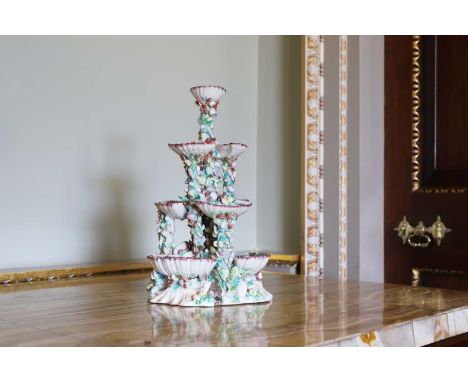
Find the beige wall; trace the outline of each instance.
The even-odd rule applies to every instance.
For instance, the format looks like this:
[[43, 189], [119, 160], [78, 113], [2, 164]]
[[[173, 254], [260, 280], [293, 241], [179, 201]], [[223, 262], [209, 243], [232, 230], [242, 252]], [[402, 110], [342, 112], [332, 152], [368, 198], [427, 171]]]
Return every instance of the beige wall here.
[[[348, 279], [383, 282], [383, 248], [384, 140], [384, 36], [349, 36], [348, 65], [348, 249]], [[325, 41], [325, 169], [324, 174], [325, 232], [324, 243], [326, 255], [324, 260], [325, 274], [334, 277], [338, 277], [338, 104], [338, 36], [326, 36]]]
[[[187, 88], [198, 83], [221, 83], [228, 89], [216, 121], [216, 134], [221, 141], [247, 142], [249, 150], [238, 160], [238, 196], [251, 199], [255, 205], [237, 223], [234, 240], [237, 249], [265, 249], [298, 254], [300, 245], [300, 81], [300, 38], [296, 36], [115, 37], [0, 37], [0, 48], [3, 54], [0, 63], [0, 172], [2, 196], [0, 203], [0, 268], [11, 267], [140, 259], [156, 249], [154, 201], [173, 198], [184, 192], [184, 175], [179, 158], [167, 148], [167, 143], [197, 139], [197, 112]], [[350, 36], [348, 209], [349, 213], [349, 278], [383, 281], [383, 36]], [[336, 277], [338, 260], [337, 203], [338, 158], [337, 81], [338, 37], [326, 36], [325, 143], [325, 274]], [[178, 224], [180, 241], [187, 232], [182, 224]]]
[[383, 233], [384, 211], [384, 65], [384, 36], [360, 36], [359, 63], [359, 82], [360, 86], [359, 101], [360, 126], [359, 135], [360, 142], [359, 153], [359, 165], [360, 169], [359, 186], [360, 191], [359, 195], [360, 203], [359, 213], [360, 217], [359, 223], [360, 249], [360, 279], [364, 281], [372, 281], [383, 282], [384, 262], [384, 242]]
[[235, 244], [239, 249], [256, 247], [256, 217], [258, 36], [218, 37], [123, 37], [0, 37], [0, 89], [0, 169], [1, 189], [0, 210], [0, 268], [59, 264], [140, 259], [157, 249], [154, 201], [174, 198], [183, 193], [185, 177], [180, 159], [166, 146], [168, 142], [182, 142], [196, 139], [198, 114], [188, 87], [198, 84], [219, 82], [229, 90], [220, 107], [216, 125], [216, 133], [221, 142], [245, 142], [250, 148], [239, 160], [238, 196], [252, 199], [254, 207], [241, 218], [236, 228]]
[[301, 86], [300, 81], [300, 36], [259, 36], [258, 108], [257, 163], [258, 172], [257, 177], [257, 245], [259, 249], [291, 253], [299, 253], [300, 249], [300, 93]]

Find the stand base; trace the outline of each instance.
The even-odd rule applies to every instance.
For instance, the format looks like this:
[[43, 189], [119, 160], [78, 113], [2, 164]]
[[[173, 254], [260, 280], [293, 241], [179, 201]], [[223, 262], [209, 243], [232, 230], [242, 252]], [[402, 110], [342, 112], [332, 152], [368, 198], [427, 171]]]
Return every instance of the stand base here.
[[272, 300], [272, 295], [264, 289], [261, 279], [261, 273], [254, 275], [246, 275], [239, 277], [231, 282], [221, 282], [211, 275], [205, 279], [195, 278], [188, 280], [184, 280], [180, 278], [169, 278], [153, 270], [151, 283], [147, 287], [150, 303], [190, 307], [210, 307], [224, 305], [230, 305], [247, 304], [268, 302]]

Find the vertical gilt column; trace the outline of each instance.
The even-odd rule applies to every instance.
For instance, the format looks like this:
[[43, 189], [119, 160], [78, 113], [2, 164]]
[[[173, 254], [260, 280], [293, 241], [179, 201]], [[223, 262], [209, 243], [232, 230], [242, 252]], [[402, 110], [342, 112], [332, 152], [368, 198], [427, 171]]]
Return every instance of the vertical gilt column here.
[[348, 40], [347, 36], [340, 36], [339, 39], [339, 277], [340, 281], [347, 281], [347, 144], [347, 102], [348, 80]]
[[321, 276], [323, 272], [323, 151], [323, 110], [324, 68], [323, 64], [324, 54], [324, 41], [323, 36], [315, 35], [308, 35], [303, 40], [303, 89], [302, 156], [303, 167], [302, 180], [303, 187], [302, 198], [303, 211], [302, 216], [302, 273], [311, 276]]

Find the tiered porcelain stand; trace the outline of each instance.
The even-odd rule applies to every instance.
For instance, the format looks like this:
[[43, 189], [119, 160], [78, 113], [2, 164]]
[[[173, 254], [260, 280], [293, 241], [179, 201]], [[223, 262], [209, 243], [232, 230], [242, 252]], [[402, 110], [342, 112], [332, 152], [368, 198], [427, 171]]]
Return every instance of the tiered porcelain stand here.
[[[158, 211], [158, 227], [159, 254], [147, 257], [153, 265], [152, 280], [148, 286], [149, 302], [185, 306], [210, 306], [265, 302], [272, 300], [272, 295], [264, 289], [260, 272], [268, 262], [269, 255], [264, 253], [253, 253], [235, 254], [232, 245], [232, 232], [238, 217], [247, 211], [251, 204], [247, 199], [236, 199], [235, 186], [237, 157], [246, 150], [247, 146], [239, 143], [219, 144], [213, 134], [213, 122], [221, 96], [225, 93], [225, 89], [219, 86], [198, 86], [190, 89], [200, 110], [198, 142], [169, 144], [170, 149], [179, 155], [183, 162], [187, 177], [185, 195], [176, 200], [155, 203]], [[190, 230], [190, 240], [176, 245], [174, 237], [174, 219], [186, 220]]]

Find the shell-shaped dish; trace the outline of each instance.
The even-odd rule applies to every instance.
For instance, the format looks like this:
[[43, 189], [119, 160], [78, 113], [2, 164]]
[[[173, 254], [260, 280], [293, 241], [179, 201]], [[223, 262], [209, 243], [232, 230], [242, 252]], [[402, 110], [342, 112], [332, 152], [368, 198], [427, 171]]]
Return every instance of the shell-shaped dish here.
[[265, 266], [270, 258], [270, 254], [262, 253], [256, 253], [250, 254], [251, 253], [247, 254], [239, 255], [234, 258], [234, 264], [246, 273], [250, 273], [255, 274], [261, 271]]
[[240, 155], [247, 149], [247, 145], [239, 143], [230, 143], [228, 144], [220, 144], [216, 146], [216, 149], [221, 157], [232, 159], [236, 158]]
[[204, 101], [207, 99], [211, 98], [213, 101], [217, 102], [222, 96], [226, 91], [223, 87], [216, 85], [204, 85], [200, 86], [196, 86], [191, 88], [190, 91], [191, 93], [197, 100], [200, 99]]
[[187, 280], [193, 278], [200, 276], [204, 277], [210, 273], [216, 264], [216, 259], [204, 258], [182, 257], [158, 255], [154, 256], [152, 255], [147, 257], [156, 271], [167, 276], [179, 276]]
[[212, 203], [201, 201], [195, 202], [198, 208], [207, 216], [211, 218], [215, 217], [219, 214], [234, 213], [239, 216], [246, 212], [246, 210], [253, 204], [247, 200], [243, 200], [243, 204], [224, 205], [216, 203]]
[[234, 203], [238, 205], [243, 206], [250, 207], [252, 205], [252, 201], [251, 203], [248, 199], [236, 199]]
[[183, 220], [187, 218], [188, 207], [188, 203], [183, 201], [166, 201], [154, 203], [156, 207], [159, 211], [173, 219]]
[[214, 150], [217, 144], [211, 143], [202, 143], [192, 142], [190, 143], [168, 144], [169, 148], [180, 156], [189, 157], [195, 155], [205, 155]]

